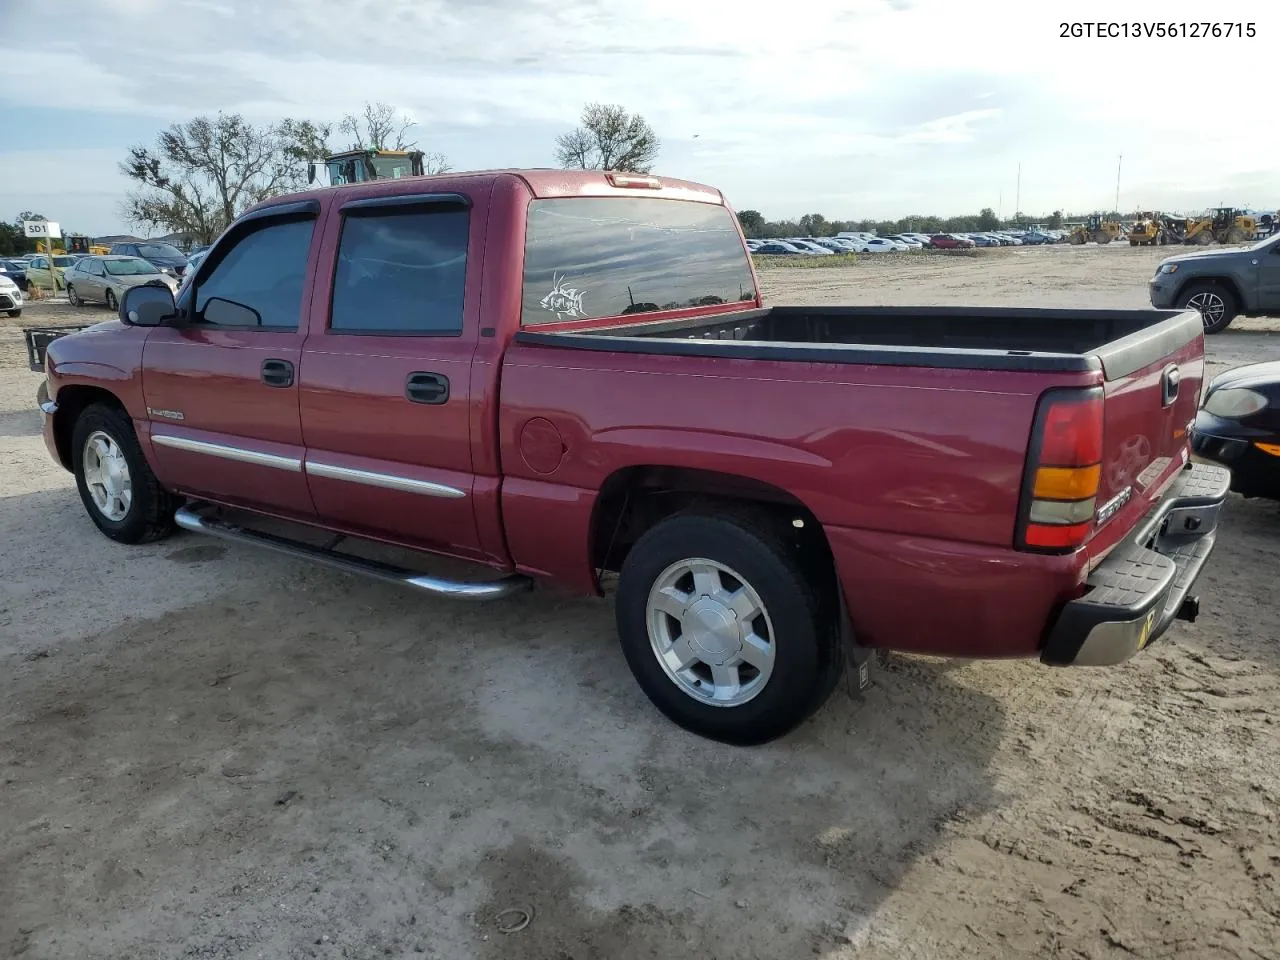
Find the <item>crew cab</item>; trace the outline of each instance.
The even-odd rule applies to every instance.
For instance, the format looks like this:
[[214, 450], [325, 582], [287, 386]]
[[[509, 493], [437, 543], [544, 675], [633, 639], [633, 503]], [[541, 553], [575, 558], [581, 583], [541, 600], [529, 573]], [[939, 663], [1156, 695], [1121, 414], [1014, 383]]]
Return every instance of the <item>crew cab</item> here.
[[[1196, 312], [765, 306], [734, 212], [715, 188], [634, 174], [561, 170], [454, 173], [343, 185], [270, 200], [247, 212], [222, 235], [180, 290], [141, 286], [126, 291], [117, 318], [47, 342], [39, 398], [49, 452], [74, 476], [89, 517], [107, 537], [130, 544], [159, 539], [177, 528], [297, 555], [441, 596], [500, 599], [540, 581], [590, 595], [616, 580], [616, 623], [629, 667], [654, 704], [684, 728], [730, 743], [758, 743], [788, 732], [829, 695], [847, 666], [850, 690], [863, 685], [877, 649], [974, 658], [1033, 657], [1051, 666], [1120, 664], [1198, 607], [1191, 588], [1211, 549], [1230, 471], [1188, 461], [1188, 437], [1204, 372], [1202, 323]], [[364, 540], [473, 562], [477, 576], [456, 580], [365, 558]]]
[[1247, 247], [1219, 249], [1177, 255], [1163, 260], [1149, 283], [1149, 300], [1155, 308], [1195, 309], [1200, 313], [1206, 333], [1217, 333], [1226, 329], [1237, 315], [1262, 316], [1280, 316], [1280, 234], [1274, 234]]

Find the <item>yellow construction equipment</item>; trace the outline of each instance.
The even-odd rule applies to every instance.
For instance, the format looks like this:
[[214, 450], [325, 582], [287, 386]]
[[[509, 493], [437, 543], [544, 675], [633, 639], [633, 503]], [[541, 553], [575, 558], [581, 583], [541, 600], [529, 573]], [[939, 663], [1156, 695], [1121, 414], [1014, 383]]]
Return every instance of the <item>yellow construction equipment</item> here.
[[1086, 223], [1074, 229], [1068, 239], [1071, 244], [1081, 245], [1092, 241], [1101, 244], [1107, 244], [1125, 234], [1122, 224], [1116, 221], [1104, 221], [1098, 214], [1089, 217]]
[[1141, 214], [1128, 231], [1128, 238], [1131, 246], [1150, 245], [1162, 245], [1180, 243], [1186, 228], [1185, 220], [1168, 216], [1156, 211], [1149, 211]]
[[1209, 215], [1188, 220], [1183, 242], [1187, 244], [1206, 245], [1213, 243], [1239, 243], [1251, 241], [1256, 238], [1258, 225], [1255, 217], [1237, 209], [1224, 207], [1214, 209]]
[[326, 175], [329, 185], [334, 185], [380, 179], [391, 179], [424, 174], [424, 152], [415, 150], [378, 150], [354, 149], [328, 156], [323, 160], [309, 164], [308, 183], [315, 183], [322, 167]]

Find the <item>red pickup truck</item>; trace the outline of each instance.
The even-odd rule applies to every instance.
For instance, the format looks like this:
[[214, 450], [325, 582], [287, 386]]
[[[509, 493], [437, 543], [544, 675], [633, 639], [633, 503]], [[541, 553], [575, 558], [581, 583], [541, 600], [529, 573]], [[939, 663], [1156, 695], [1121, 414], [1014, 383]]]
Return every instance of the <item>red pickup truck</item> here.
[[[874, 648], [968, 657], [1036, 657], [1050, 665], [1121, 663], [1199, 606], [1190, 590], [1211, 549], [1230, 473], [1188, 461], [1188, 437], [1203, 377], [1203, 323], [1196, 312], [764, 306], [735, 215], [715, 188], [636, 175], [541, 170], [412, 177], [328, 188], [265, 202], [233, 223], [175, 297], [163, 286], [130, 289], [114, 319], [47, 343], [40, 397], [49, 451], [75, 478], [89, 516], [106, 536], [132, 544], [166, 536], [175, 526], [310, 558], [443, 596], [497, 599], [540, 580], [596, 595], [606, 573], [617, 573], [617, 626], [629, 665], [654, 704], [683, 727], [731, 743], [758, 743], [790, 730], [830, 694], [847, 663], [860, 678]], [[456, 581], [365, 559], [345, 547], [367, 539], [474, 562], [498, 576]]]

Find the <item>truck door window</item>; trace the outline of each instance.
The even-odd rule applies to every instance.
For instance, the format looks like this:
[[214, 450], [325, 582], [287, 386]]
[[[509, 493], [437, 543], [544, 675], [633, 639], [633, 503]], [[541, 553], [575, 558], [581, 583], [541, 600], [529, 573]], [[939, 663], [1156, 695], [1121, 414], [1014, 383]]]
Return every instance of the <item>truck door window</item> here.
[[527, 221], [522, 316], [523, 326], [576, 319], [611, 317], [756, 300], [756, 290], [746, 251], [730, 210], [719, 204], [648, 197], [538, 198], [530, 203]]
[[462, 332], [470, 209], [459, 206], [435, 206], [424, 208], [375, 208], [344, 216], [331, 305], [330, 330], [336, 333], [455, 336]]
[[315, 221], [313, 217], [270, 221], [238, 239], [201, 280], [195, 294], [195, 321], [203, 325], [244, 327], [249, 312], [216, 308], [206, 312], [206, 307], [213, 298], [247, 307], [260, 317], [260, 322], [251, 325], [276, 330], [296, 330], [299, 324], [308, 253]]

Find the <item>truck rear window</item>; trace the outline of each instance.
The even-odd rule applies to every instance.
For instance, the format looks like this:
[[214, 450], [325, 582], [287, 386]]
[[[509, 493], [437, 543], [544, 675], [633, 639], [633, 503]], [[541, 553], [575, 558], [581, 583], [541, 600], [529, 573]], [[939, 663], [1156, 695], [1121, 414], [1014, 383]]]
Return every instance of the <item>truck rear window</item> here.
[[531, 202], [528, 215], [523, 289], [522, 326], [578, 319], [610, 317], [754, 300], [755, 288], [747, 256], [729, 210], [722, 205], [655, 198], [542, 198]]

